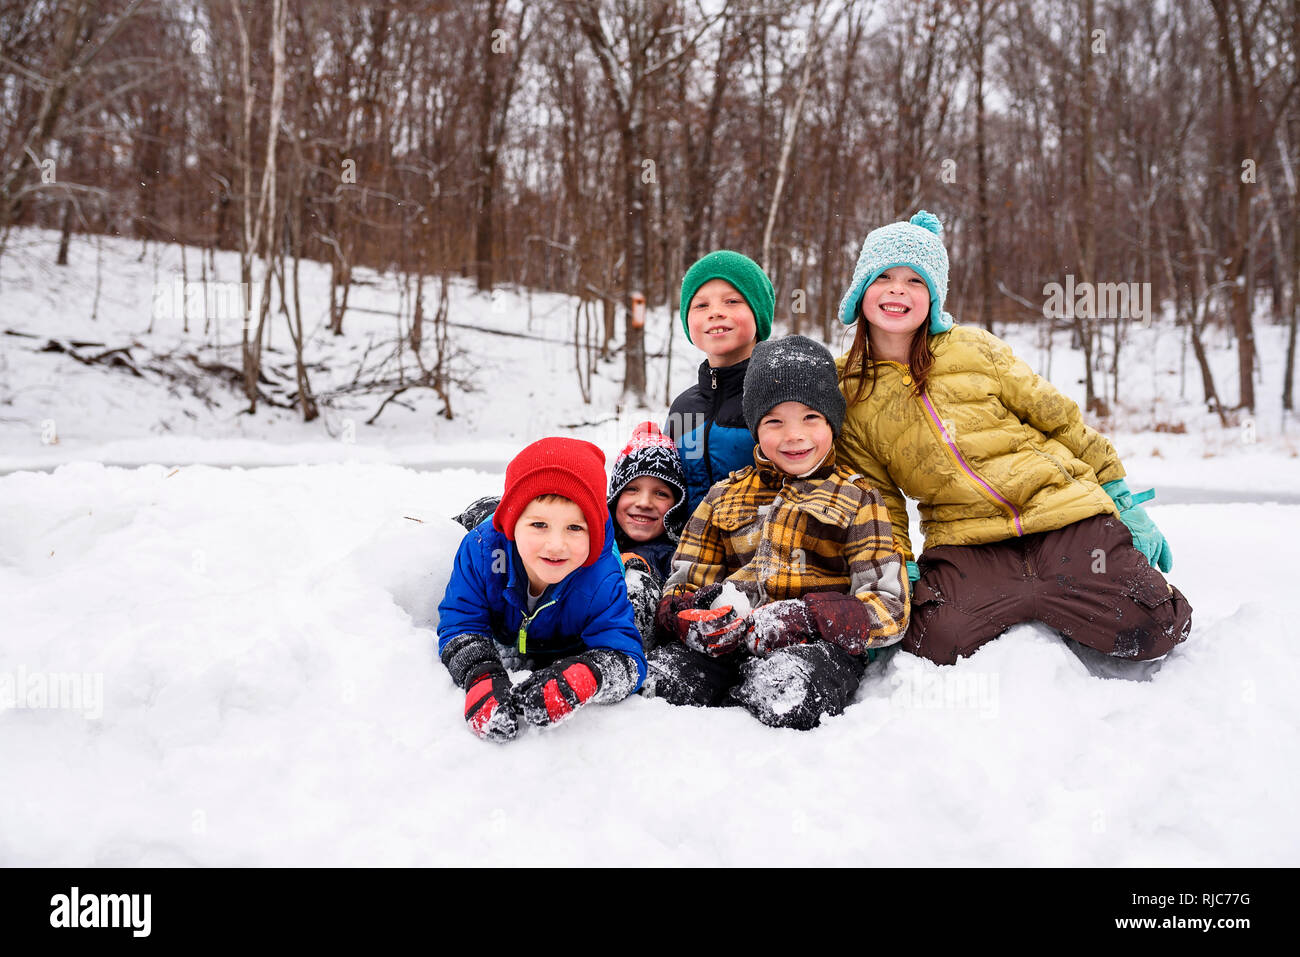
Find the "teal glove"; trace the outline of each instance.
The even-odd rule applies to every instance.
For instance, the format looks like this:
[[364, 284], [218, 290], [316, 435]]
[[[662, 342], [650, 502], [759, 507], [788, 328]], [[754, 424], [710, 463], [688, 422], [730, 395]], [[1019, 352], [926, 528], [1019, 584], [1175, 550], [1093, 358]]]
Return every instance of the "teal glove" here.
[[[915, 582], [919, 580], [920, 576], [919, 568], [916, 562], [912, 561], [905, 561], [909, 592], [914, 592], [914, 588]], [[867, 649], [868, 662], [874, 661], [876, 657], [876, 649]]]
[[1166, 539], [1140, 504], [1154, 498], [1155, 492], [1151, 490], [1135, 495], [1131, 492], [1124, 479], [1107, 482], [1102, 487], [1118, 508], [1121, 520], [1130, 531], [1135, 548], [1141, 552], [1151, 566], [1157, 568], [1163, 573], [1168, 573], [1172, 568], [1172, 551]]

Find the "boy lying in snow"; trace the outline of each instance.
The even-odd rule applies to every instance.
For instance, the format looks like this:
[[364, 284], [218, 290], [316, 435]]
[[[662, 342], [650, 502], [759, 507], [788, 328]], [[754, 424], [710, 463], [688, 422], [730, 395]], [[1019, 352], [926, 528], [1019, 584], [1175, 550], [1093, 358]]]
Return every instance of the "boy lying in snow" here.
[[757, 442], [753, 464], [713, 486], [687, 523], [657, 613], [658, 628], [679, 639], [659, 646], [649, 653], [646, 692], [680, 705], [712, 706], [736, 700], [768, 726], [810, 729], [825, 715], [841, 713], [854, 693], [874, 649], [898, 642], [906, 630], [909, 608], [906, 568], [881, 495], [860, 476], [834, 462], [834, 441], [845, 415], [845, 400], [839, 389], [834, 361], [825, 347], [801, 336], [756, 344], [744, 379], [744, 418]]
[[[605, 499], [604, 455], [595, 445], [571, 438], [548, 438], [529, 445], [507, 466], [505, 491], [491, 518], [485, 518], [462, 539], [439, 611], [439, 653], [454, 682], [466, 692], [465, 719], [478, 737], [504, 742], [517, 735], [520, 718], [539, 727], [560, 722], [588, 703], [615, 703], [636, 691], [645, 677], [645, 660], [619, 563], [613, 552], [613, 529]], [[512, 686], [506, 664], [534, 672], [520, 684]]]
[[[687, 515], [687, 484], [675, 444], [652, 421], [638, 424], [631, 438], [616, 458], [606, 501], [614, 524], [614, 542], [622, 560], [628, 596], [633, 606], [636, 625], [646, 650], [653, 646], [655, 613]], [[475, 500], [457, 519], [468, 531], [494, 512], [500, 499], [488, 496]]]

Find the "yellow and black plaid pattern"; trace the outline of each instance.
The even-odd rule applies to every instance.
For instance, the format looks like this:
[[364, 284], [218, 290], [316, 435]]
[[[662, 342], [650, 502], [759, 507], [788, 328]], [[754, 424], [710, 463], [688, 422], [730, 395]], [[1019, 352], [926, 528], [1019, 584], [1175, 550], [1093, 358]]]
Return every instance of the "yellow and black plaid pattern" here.
[[906, 630], [909, 608], [905, 566], [901, 551], [895, 545], [888, 512], [880, 493], [846, 467], [836, 467], [833, 450], [820, 468], [806, 479], [785, 475], [756, 453], [756, 465], [732, 473], [727, 480], [713, 486], [687, 523], [673, 561], [673, 571], [665, 585], [664, 597], [689, 593], [711, 583], [726, 581], [735, 584], [755, 606], [818, 592], [854, 594], [864, 602], [873, 620], [872, 644], [890, 644]]

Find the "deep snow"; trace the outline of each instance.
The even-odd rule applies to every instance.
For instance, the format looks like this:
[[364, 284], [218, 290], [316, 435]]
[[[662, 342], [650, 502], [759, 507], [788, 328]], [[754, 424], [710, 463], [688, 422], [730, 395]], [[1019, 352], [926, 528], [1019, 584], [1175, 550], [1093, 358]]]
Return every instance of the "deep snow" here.
[[[665, 395], [691, 383], [699, 357], [677, 333], [670, 376], [661, 357], [650, 362], [651, 408], [616, 410], [622, 359], [598, 367], [590, 406], [581, 401], [570, 346], [493, 335], [492, 329], [568, 341], [574, 316], [565, 297], [504, 291], [492, 301], [454, 282], [451, 315], [481, 391], [453, 393], [454, 420], [437, 419], [438, 399], [422, 392], [365, 427], [383, 396], [346, 399], [310, 426], [277, 409], [241, 416], [242, 400], [214, 389], [212, 407], [152, 376], [142, 380], [37, 351], [44, 340], [0, 335], [0, 768], [0, 864], [895, 864], [1297, 865], [1300, 833], [1290, 807], [1300, 766], [1292, 549], [1300, 530], [1300, 466], [1293, 426], [1278, 415], [1281, 329], [1260, 323], [1262, 408], [1255, 421], [1226, 430], [1198, 408], [1196, 375], [1179, 367], [1179, 331], [1154, 324], [1124, 350], [1124, 401], [1108, 427], [1137, 491], [1153, 484], [1176, 490], [1147, 507], [1173, 545], [1175, 582], [1196, 609], [1191, 638], [1156, 668], [1082, 657], [1047, 628], [1020, 625], [956, 667], [941, 668], [899, 652], [881, 656], [846, 714], [809, 733], [768, 729], [739, 709], [700, 711], [640, 698], [584, 710], [564, 726], [494, 747], [464, 730], [461, 695], [435, 657], [436, 606], [462, 530], [449, 519], [473, 498], [500, 491], [505, 462], [526, 442], [549, 432], [593, 439], [613, 458], [639, 420], [662, 417]], [[176, 250], [104, 239], [97, 319], [89, 318], [96, 287], [96, 242], [76, 239], [69, 269], [51, 266], [56, 233], [20, 229], [0, 263], [0, 330], [137, 345], [136, 355], [196, 348], [200, 338], [162, 320], [147, 334], [153, 282], [171, 280]], [[349, 314], [343, 339], [323, 333], [324, 270], [304, 263], [304, 307], [319, 320], [308, 349], [319, 391], [349, 380], [368, 342], [391, 333], [397, 297], [391, 278], [364, 272]], [[1057, 340], [1049, 378], [1079, 400], [1079, 361]], [[1046, 374], [1046, 356], [1031, 331], [1000, 330], [1026, 360]], [[1211, 342], [1220, 388], [1231, 398], [1235, 357], [1224, 338]], [[661, 352], [676, 323], [660, 311], [648, 325], [650, 351]], [[64, 708], [40, 697], [66, 675]], [[221, 279], [236, 274], [233, 256], [217, 255]]]
[[1146, 681], [1096, 678], [1058, 636], [1038, 626], [1019, 626], [956, 667], [942, 668], [897, 652], [872, 665], [854, 706], [811, 733], [768, 729], [739, 709], [695, 710], [639, 698], [582, 711], [565, 725], [499, 746], [477, 740], [462, 725], [462, 697], [434, 656], [436, 605], [461, 530], [446, 515], [493, 483], [489, 475], [357, 464], [246, 470], [203, 467], [124, 469], [82, 464], [7, 476], [0, 487], [0, 674], [102, 673], [102, 717], [72, 709], [12, 708], [0, 714], [0, 761], [11, 784], [0, 792], [0, 862], [19, 865], [252, 864], [959, 864], [1295, 865], [1300, 843], [1289, 796], [1297, 786], [1296, 625], [1283, 543], [1300, 532], [1300, 507], [1255, 505], [1155, 506], [1151, 512], [1175, 545], [1175, 581], [1197, 609], [1192, 636]]

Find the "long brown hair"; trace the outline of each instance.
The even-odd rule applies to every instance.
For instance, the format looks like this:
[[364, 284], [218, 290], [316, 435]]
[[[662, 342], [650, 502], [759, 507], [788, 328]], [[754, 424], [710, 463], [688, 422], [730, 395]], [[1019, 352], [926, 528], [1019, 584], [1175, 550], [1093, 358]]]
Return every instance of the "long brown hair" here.
[[[869, 323], [862, 311], [862, 306], [860, 301], [853, 342], [840, 375], [841, 388], [849, 377], [858, 376], [858, 383], [853, 395], [848, 397], [849, 404], [854, 404], [869, 396], [874, 389], [877, 374], [876, 361], [869, 355]], [[933, 363], [933, 356], [929, 344], [929, 322], [928, 318], [914, 333], [909, 348], [908, 363], [914, 384], [912, 390], [912, 395], [920, 395], [925, 388]]]

